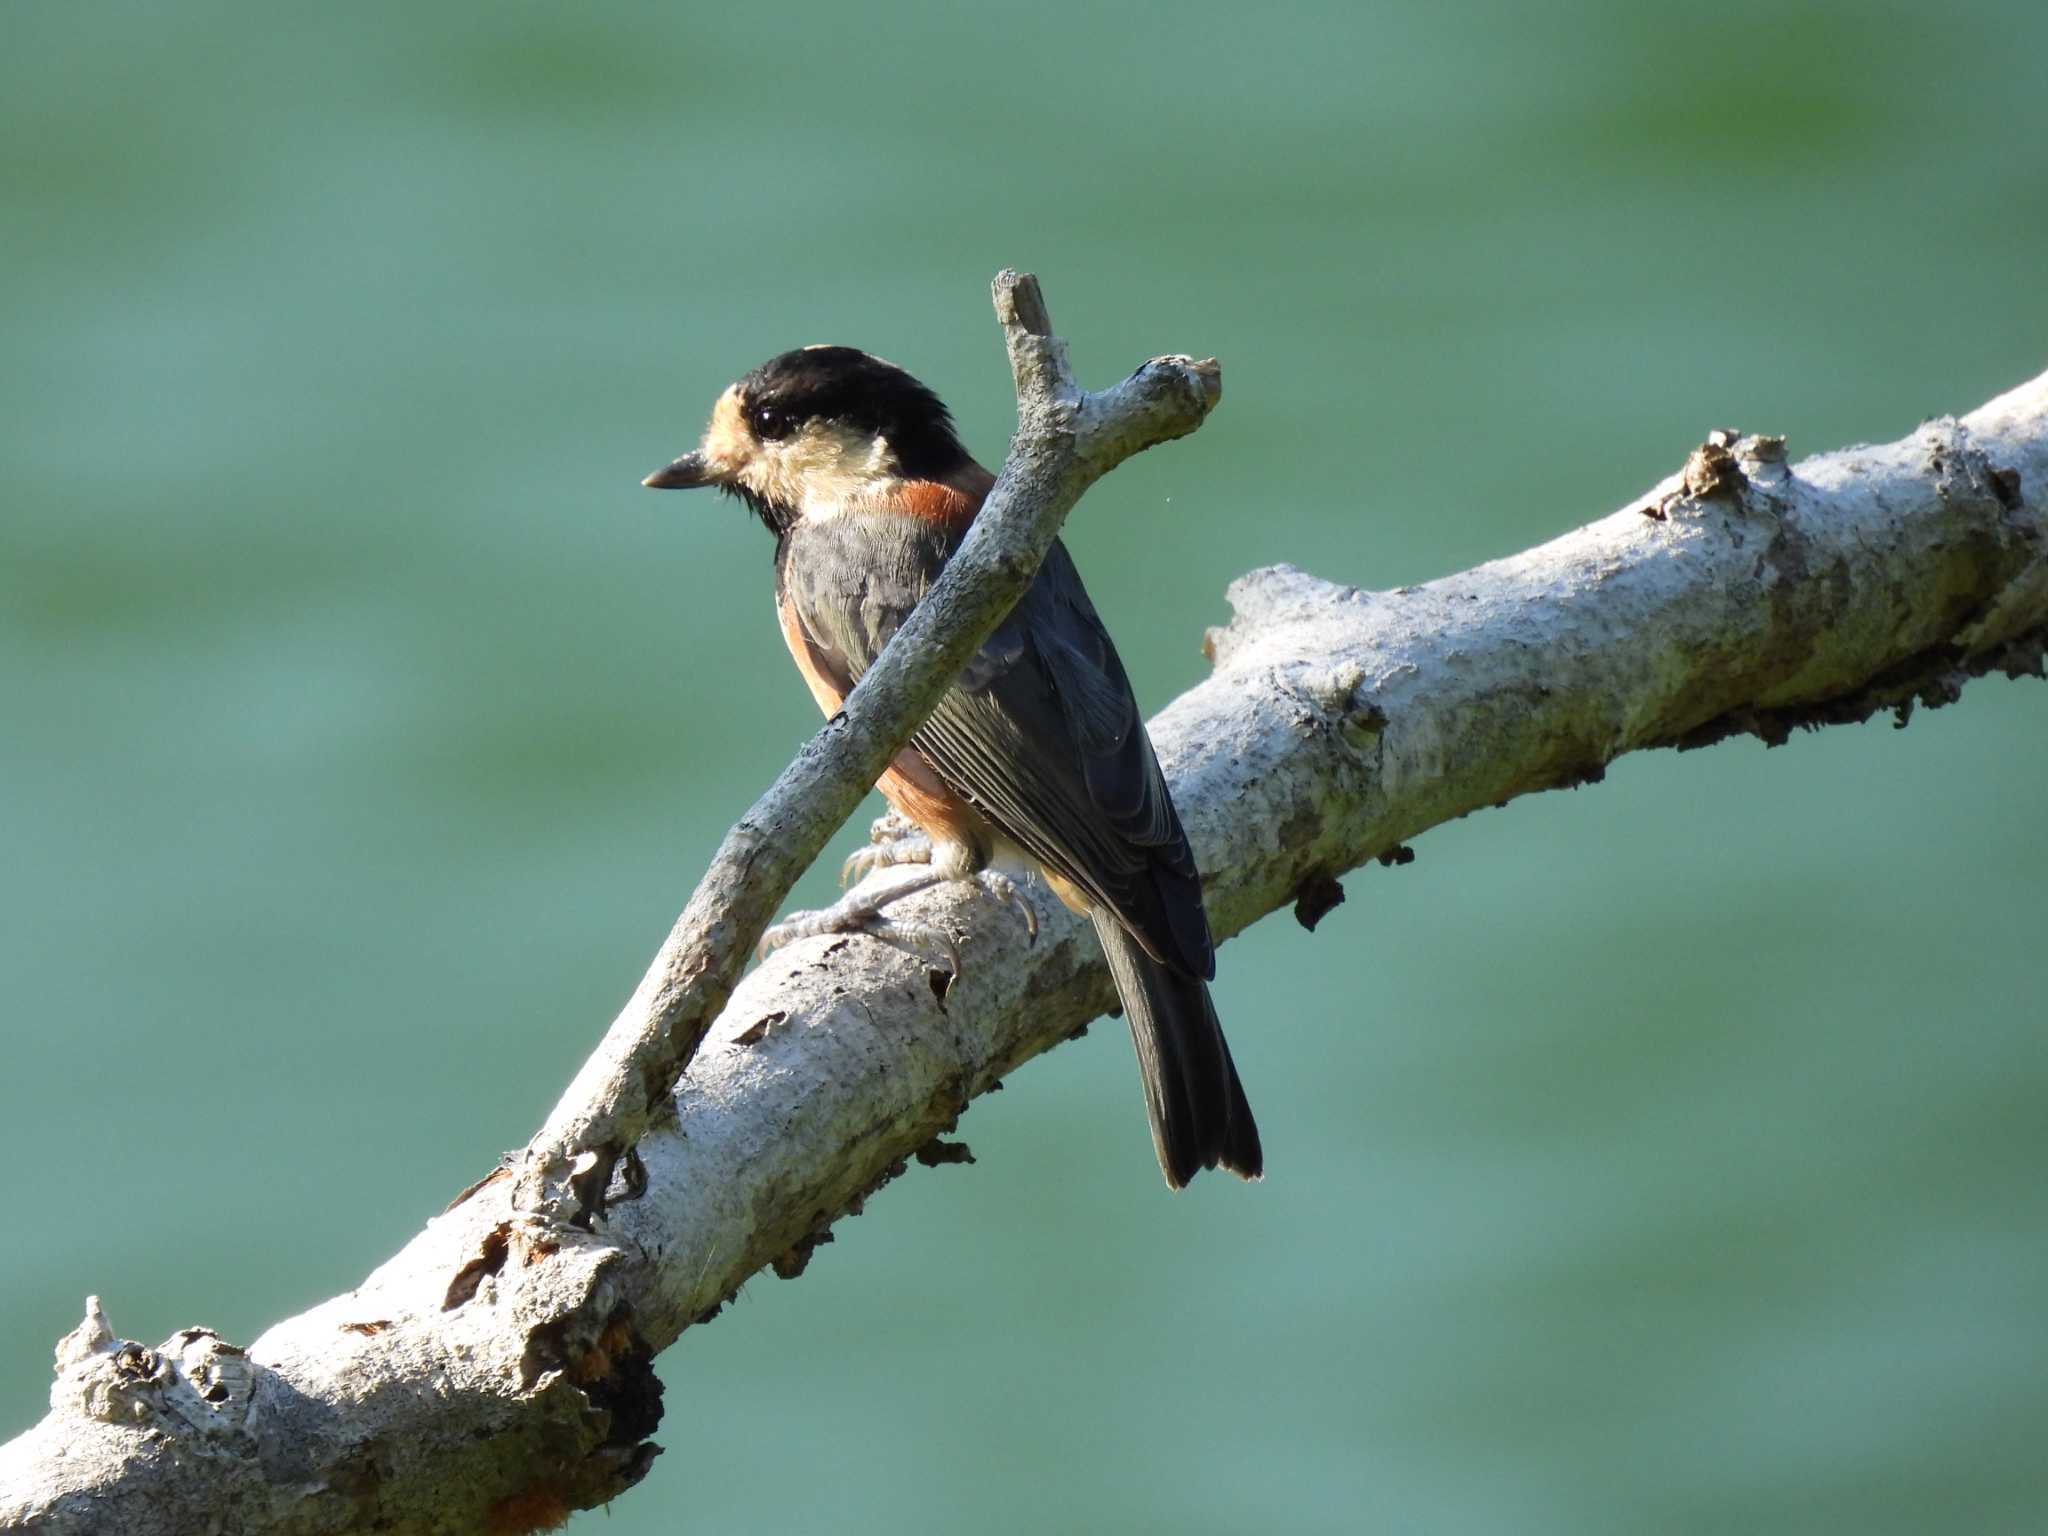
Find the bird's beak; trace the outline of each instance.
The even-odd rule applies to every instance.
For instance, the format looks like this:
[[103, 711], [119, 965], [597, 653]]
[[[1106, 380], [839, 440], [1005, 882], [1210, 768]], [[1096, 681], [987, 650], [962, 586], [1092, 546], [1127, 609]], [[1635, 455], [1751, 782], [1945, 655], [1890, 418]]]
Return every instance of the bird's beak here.
[[685, 489], [717, 484], [718, 477], [701, 452], [691, 452], [649, 475], [641, 482], [646, 487], [660, 489]]

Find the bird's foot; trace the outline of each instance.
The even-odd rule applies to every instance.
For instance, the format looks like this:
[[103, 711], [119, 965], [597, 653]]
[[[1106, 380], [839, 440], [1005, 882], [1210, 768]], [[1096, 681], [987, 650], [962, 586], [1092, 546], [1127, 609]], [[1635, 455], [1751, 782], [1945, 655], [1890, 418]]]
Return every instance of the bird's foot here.
[[763, 961], [775, 949], [803, 938], [862, 933], [923, 953], [923, 942], [939, 939], [958, 970], [957, 947], [950, 934], [929, 924], [899, 924], [881, 916], [882, 906], [943, 881], [947, 876], [928, 867], [906, 869], [907, 879], [868, 881], [825, 909], [794, 913], [764, 932], [757, 951]]
[[[907, 869], [905, 879], [866, 882], [826, 909], [792, 914], [763, 933], [758, 952], [762, 960], [777, 947], [805, 938], [858, 932], [901, 947], [922, 958], [935, 949], [944, 953], [955, 976], [963, 972], [955, 936], [938, 925], [894, 920], [883, 915], [881, 908], [915, 892], [961, 877], [926, 866]], [[979, 883], [994, 899], [1015, 905], [1024, 923], [1028, 938], [1035, 941], [1038, 930], [1037, 914], [1014, 880], [995, 870], [982, 870], [963, 877]]]
[[909, 864], [931, 864], [934, 852], [929, 837], [897, 813], [891, 812], [872, 823], [870, 844], [854, 852], [843, 862], [840, 879], [842, 888], [857, 884], [879, 870]]

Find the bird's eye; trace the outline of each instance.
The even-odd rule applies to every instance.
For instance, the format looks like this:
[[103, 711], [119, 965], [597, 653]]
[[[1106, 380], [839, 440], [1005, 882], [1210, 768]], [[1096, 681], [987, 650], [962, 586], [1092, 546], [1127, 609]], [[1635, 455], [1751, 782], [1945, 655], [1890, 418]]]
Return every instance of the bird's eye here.
[[764, 440], [773, 440], [786, 436], [791, 429], [792, 423], [789, 414], [785, 411], [769, 405], [757, 405], [750, 408], [747, 415], [756, 436]]

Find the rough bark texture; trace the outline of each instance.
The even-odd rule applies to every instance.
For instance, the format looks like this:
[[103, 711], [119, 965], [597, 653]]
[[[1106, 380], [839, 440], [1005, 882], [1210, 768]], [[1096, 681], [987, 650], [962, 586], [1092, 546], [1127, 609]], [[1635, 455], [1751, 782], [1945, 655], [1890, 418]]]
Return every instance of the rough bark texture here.
[[[619, 1493], [645, 1470], [660, 1406], [650, 1359], [764, 1264], [793, 1275], [831, 1225], [948, 1130], [970, 1098], [1104, 1009], [1113, 995], [1086, 926], [1033, 889], [1042, 931], [1029, 945], [1015, 916], [974, 892], [912, 899], [962, 932], [963, 977], [948, 987], [915, 958], [868, 939], [814, 939], [783, 950], [733, 991], [653, 1126], [614, 1162], [604, 1200], [588, 1189], [558, 1214], [516, 1200], [520, 1179], [488, 1180], [354, 1291], [272, 1329], [245, 1352], [194, 1330], [153, 1351], [114, 1338], [95, 1308], [61, 1347], [50, 1417], [0, 1452], [0, 1528], [99, 1532], [528, 1530]], [[1215, 672], [1152, 724], [1200, 861], [1219, 937], [1289, 904], [1311, 923], [1341, 895], [1334, 878], [1441, 821], [1533, 790], [1591, 781], [1622, 751], [1815, 726], [1952, 700], [1972, 675], [2040, 673], [2048, 621], [2048, 374], [1960, 420], [1931, 421], [1903, 440], [1788, 464], [1774, 439], [1710, 438], [1677, 476], [1617, 513], [1530, 552], [1417, 588], [1370, 594], [1277, 566], [1232, 585], [1233, 622], [1208, 637]], [[573, 1109], [638, 1128], [645, 1115], [605, 1109], [601, 1091]], [[590, 1119], [550, 1144], [589, 1151]], [[915, 719], [907, 692], [877, 739]]]

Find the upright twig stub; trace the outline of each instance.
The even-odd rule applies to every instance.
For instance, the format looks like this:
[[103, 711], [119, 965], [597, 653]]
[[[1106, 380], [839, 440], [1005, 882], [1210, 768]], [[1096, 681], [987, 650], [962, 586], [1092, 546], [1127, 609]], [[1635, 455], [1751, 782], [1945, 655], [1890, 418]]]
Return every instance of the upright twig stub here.
[[1014, 328], [1030, 335], [1050, 338], [1052, 334], [1051, 322], [1036, 275], [1005, 269], [998, 273], [992, 283], [992, 295], [998, 321], [1007, 331]]

